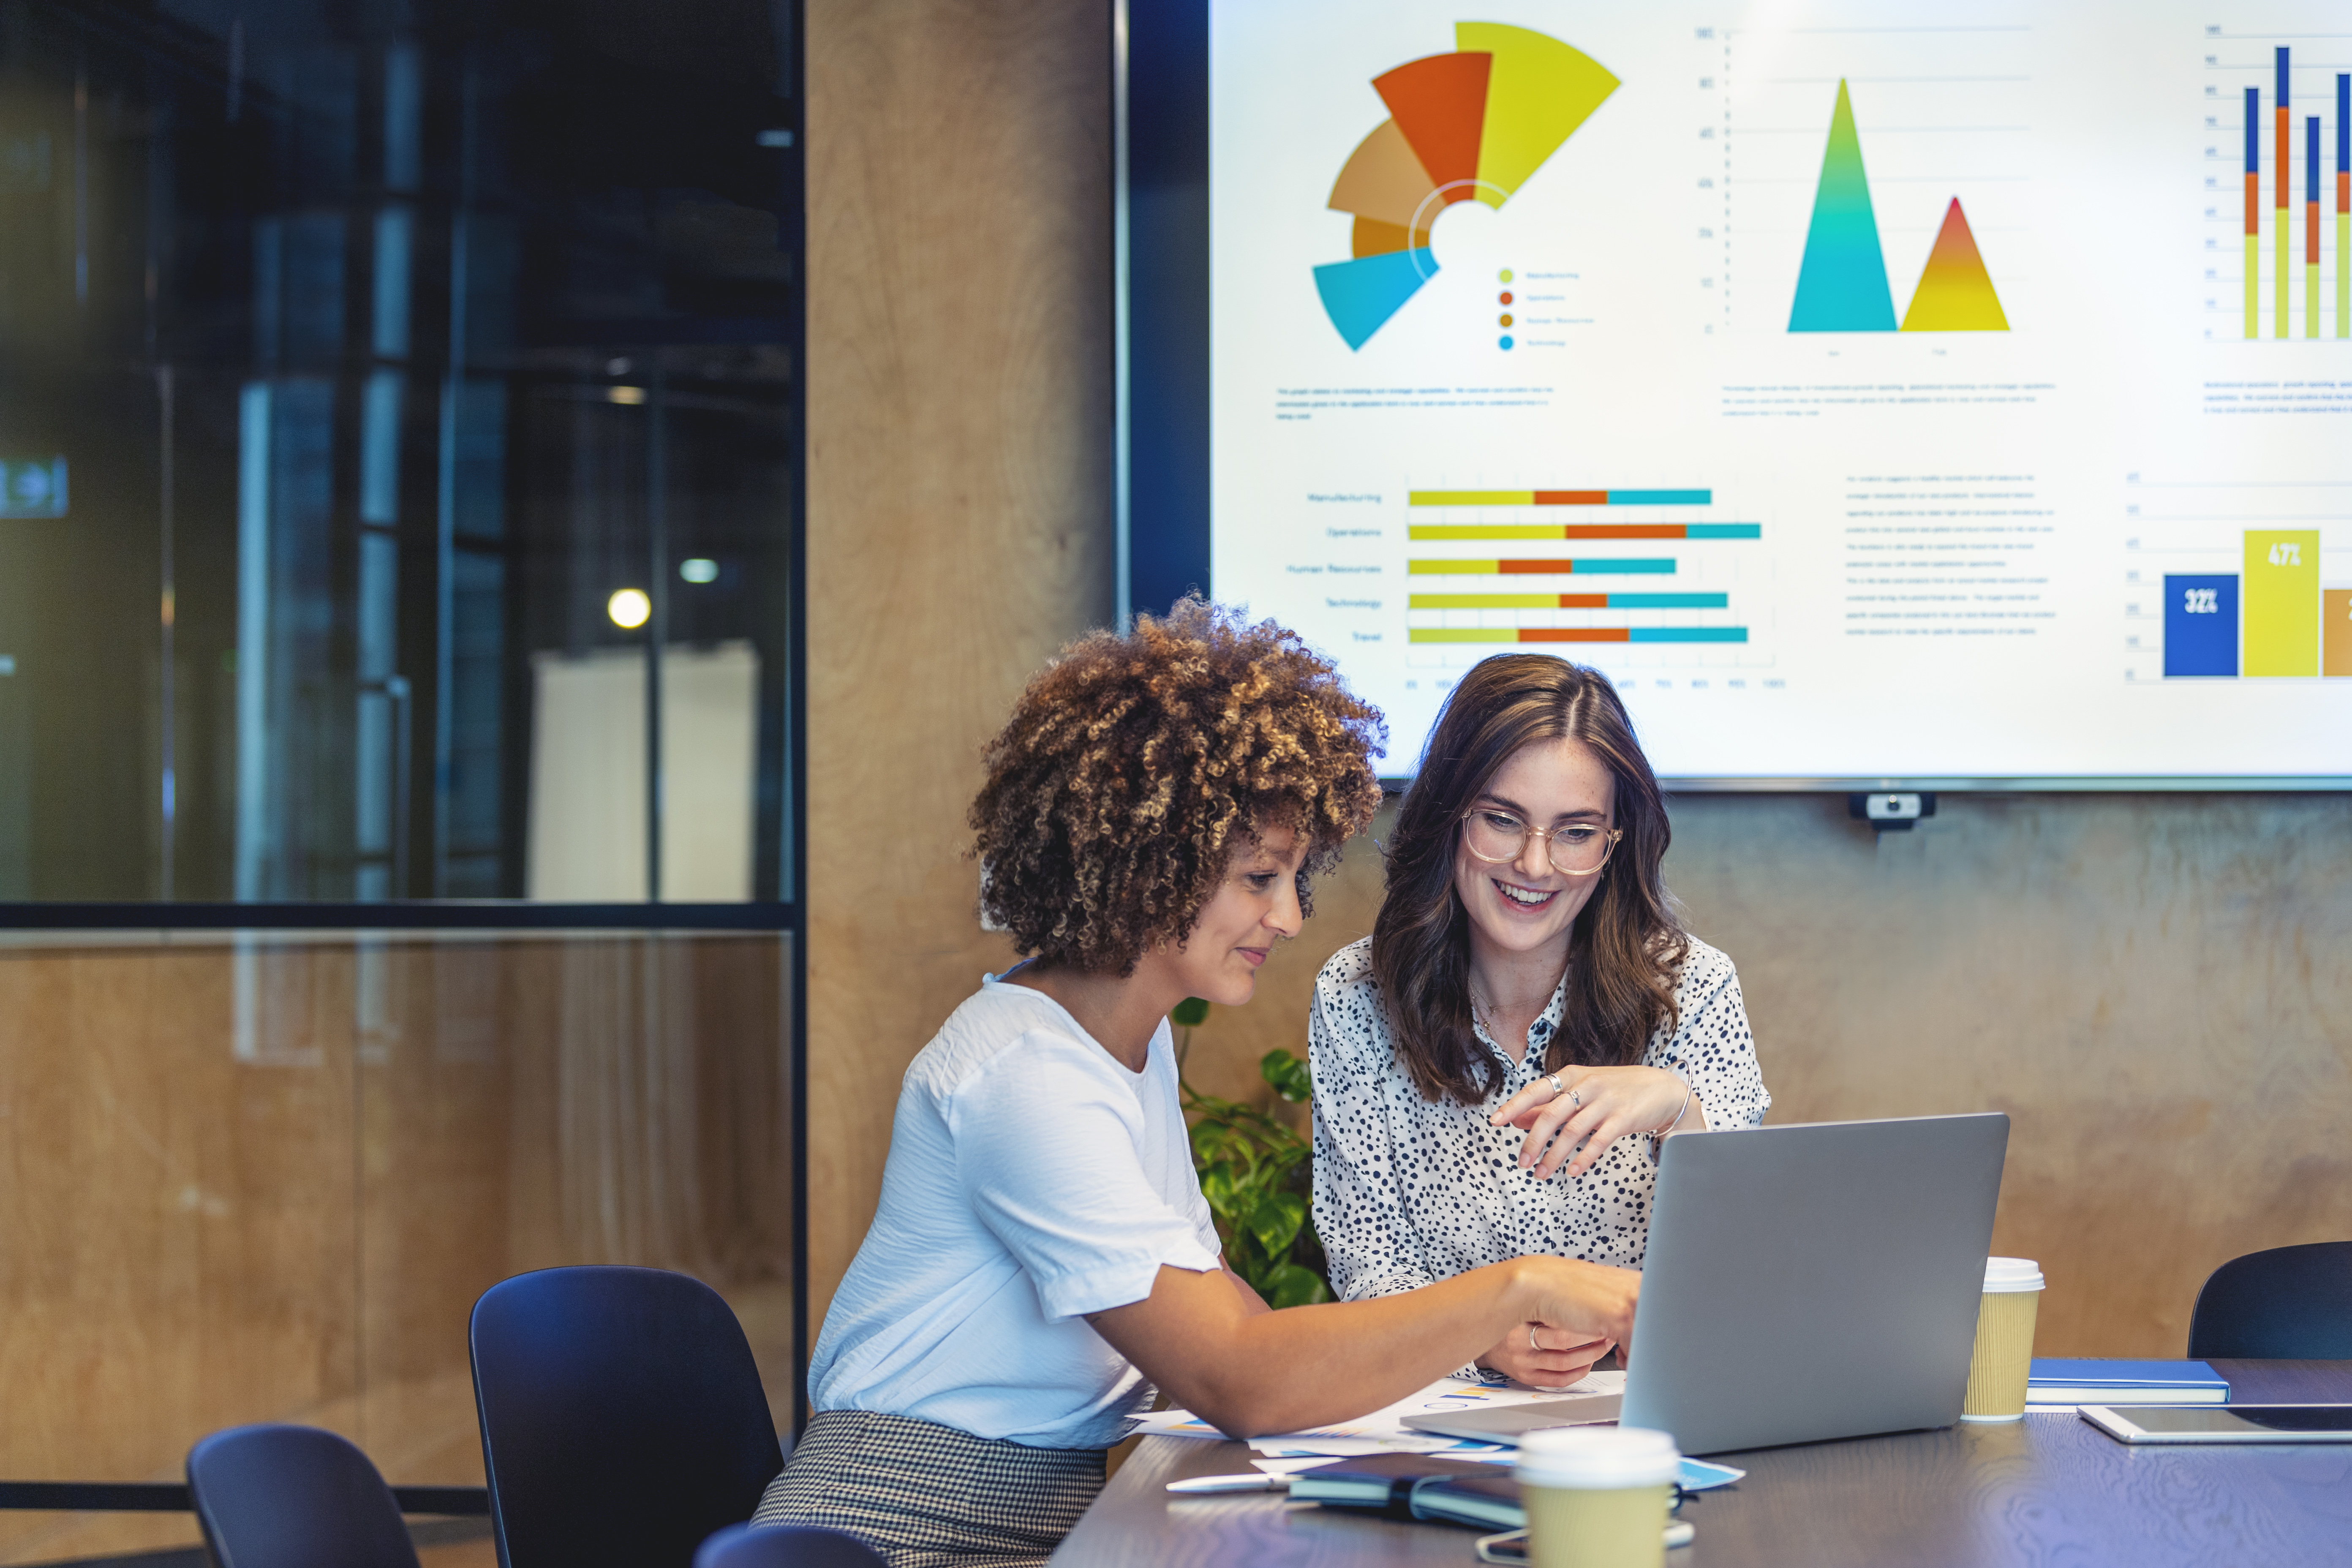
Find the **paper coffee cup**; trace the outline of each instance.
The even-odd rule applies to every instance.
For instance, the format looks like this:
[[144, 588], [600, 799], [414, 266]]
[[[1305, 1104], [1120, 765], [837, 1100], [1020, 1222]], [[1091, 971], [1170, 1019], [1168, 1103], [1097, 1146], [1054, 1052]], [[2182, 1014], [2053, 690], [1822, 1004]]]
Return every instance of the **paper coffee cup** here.
[[2036, 1261], [1995, 1257], [1989, 1258], [1961, 1421], [1990, 1424], [2021, 1419], [2025, 1406], [2039, 1297], [2045, 1282]]
[[1584, 1426], [1537, 1430], [1522, 1435], [1516, 1470], [1528, 1524], [1528, 1561], [1534, 1568], [1661, 1568], [1668, 1504], [1681, 1459], [1670, 1434], [1640, 1428]]

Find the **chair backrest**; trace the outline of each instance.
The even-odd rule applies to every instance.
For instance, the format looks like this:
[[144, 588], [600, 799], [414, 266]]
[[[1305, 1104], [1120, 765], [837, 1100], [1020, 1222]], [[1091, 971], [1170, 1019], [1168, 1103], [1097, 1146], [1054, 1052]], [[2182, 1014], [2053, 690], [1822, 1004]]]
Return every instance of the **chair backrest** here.
[[2283, 1247], [2241, 1257], [2221, 1266], [2206, 1280], [2193, 1309], [2188, 1350], [2190, 1358], [2307, 1359], [2352, 1360], [2352, 1241]]
[[710, 1536], [697, 1552], [694, 1568], [887, 1568], [887, 1559], [866, 1543], [843, 1531], [814, 1526], [753, 1527], [735, 1524]]
[[214, 1562], [222, 1568], [416, 1568], [418, 1558], [395, 1501], [376, 1468], [359, 1448], [336, 1434], [307, 1426], [271, 1424], [234, 1427], [202, 1438], [189, 1452], [185, 1468], [194, 1508]]
[[782, 1453], [755, 1363], [738, 1320], [718, 1293], [688, 1276], [646, 1268], [581, 1267], [525, 1273], [495, 1285], [477, 1301], [470, 1322], [471, 1356], [499, 1559], [503, 1568], [689, 1568], [698, 1545], [721, 1526], [746, 1521], [782, 1465]]

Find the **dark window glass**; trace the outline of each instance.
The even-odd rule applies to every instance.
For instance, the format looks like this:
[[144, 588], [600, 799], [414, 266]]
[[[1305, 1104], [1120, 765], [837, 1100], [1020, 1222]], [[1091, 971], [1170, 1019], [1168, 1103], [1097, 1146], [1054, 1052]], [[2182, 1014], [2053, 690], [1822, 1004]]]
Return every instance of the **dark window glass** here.
[[787, 247], [788, 101], [775, 0], [174, 0], [76, 5], [0, 2], [0, 900], [779, 900], [787, 887], [786, 717], [794, 257]]

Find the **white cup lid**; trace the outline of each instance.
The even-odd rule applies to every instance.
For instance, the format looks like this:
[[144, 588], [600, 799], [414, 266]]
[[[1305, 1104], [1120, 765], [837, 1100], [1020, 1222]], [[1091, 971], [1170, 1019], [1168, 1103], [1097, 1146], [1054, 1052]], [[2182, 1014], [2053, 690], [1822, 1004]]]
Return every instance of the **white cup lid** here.
[[1522, 1434], [1515, 1473], [1521, 1483], [1576, 1489], [1612, 1489], [1667, 1484], [1678, 1479], [1681, 1458], [1669, 1433], [1647, 1429], [1593, 1426], [1538, 1429]]
[[2020, 1258], [1993, 1257], [1987, 1260], [1984, 1288], [1985, 1293], [2018, 1293], [2040, 1291], [2044, 1289], [2044, 1279], [2036, 1261]]

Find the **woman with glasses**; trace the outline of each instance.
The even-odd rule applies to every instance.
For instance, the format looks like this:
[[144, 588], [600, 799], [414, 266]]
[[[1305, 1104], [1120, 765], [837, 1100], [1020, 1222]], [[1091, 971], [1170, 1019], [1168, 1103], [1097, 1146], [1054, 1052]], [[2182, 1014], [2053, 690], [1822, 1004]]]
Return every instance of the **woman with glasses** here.
[[[1386, 893], [1370, 937], [1340, 951], [1320, 973], [1309, 1020], [1315, 1131], [1314, 1218], [1339, 1295], [1352, 1302], [1407, 1292], [1510, 1257], [1547, 1255], [1634, 1268], [1643, 1262], [1657, 1146], [1675, 1134], [1760, 1123], [1769, 1106], [1731, 960], [1683, 931], [1660, 876], [1670, 832], [1659, 789], [1616, 692], [1600, 673], [1545, 655], [1502, 655], [1475, 665], [1448, 696], [1386, 847]], [[1541, 1387], [1562, 1387], [1581, 1378], [1612, 1342], [1572, 1327], [1530, 1318], [1496, 1339], [1475, 1367]]]
[[876, 1218], [830, 1306], [809, 1370], [813, 1418], [752, 1522], [826, 1524], [860, 1535], [900, 1568], [1040, 1563], [1104, 1484], [1106, 1453], [1158, 1389], [1234, 1436], [1288, 1431], [1362, 1415], [1438, 1380], [1517, 1323], [1540, 1320], [1587, 1339], [1630, 1330], [1638, 1275], [1556, 1257], [1496, 1260], [1409, 1294], [1274, 1311], [1229, 1268], [1192, 1165], [1166, 1014], [1190, 995], [1229, 1006], [1247, 1002], [1272, 948], [1300, 930], [1311, 871], [1326, 868], [1378, 808], [1381, 722], [1296, 636], [1192, 602], [1121, 637], [1102, 632], [1074, 645], [1033, 681], [984, 756], [986, 780], [972, 808], [983, 910], [1029, 959], [966, 998], [906, 1069]]

